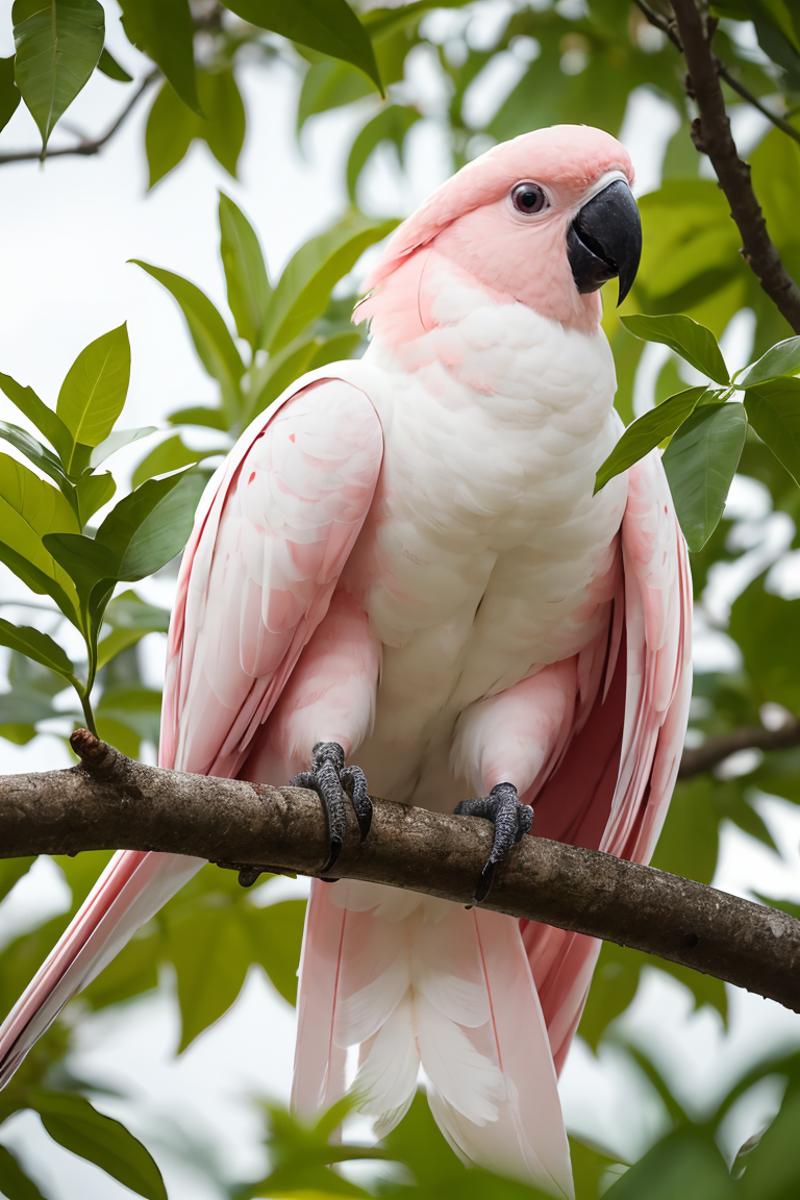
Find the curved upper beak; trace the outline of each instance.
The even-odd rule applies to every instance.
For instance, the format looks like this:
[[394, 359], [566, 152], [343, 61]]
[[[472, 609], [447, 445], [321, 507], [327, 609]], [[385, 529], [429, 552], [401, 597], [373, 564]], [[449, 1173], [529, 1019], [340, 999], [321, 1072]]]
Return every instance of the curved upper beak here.
[[582, 293], [592, 292], [616, 275], [619, 281], [618, 305], [622, 302], [632, 286], [640, 261], [642, 245], [641, 221], [636, 203], [628, 185], [623, 179], [617, 179], [589, 200], [581, 209], [570, 225], [567, 237], [567, 254], [577, 289]]

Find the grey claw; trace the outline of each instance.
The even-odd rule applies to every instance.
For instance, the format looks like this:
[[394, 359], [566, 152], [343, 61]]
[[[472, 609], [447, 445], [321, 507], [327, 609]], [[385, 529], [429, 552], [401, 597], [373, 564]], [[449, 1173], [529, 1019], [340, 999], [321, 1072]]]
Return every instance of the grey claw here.
[[362, 842], [368, 835], [372, 817], [372, 804], [368, 793], [366, 776], [358, 766], [345, 766], [345, 754], [339, 743], [323, 743], [315, 744], [313, 752], [312, 770], [298, 773], [290, 781], [290, 785], [308, 788], [317, 792], [325, 812], [329, 835], [329, 855], [321, 870], [323, 875], [330, 871], [339, 857], [344, 844], [347, 825], [346, 804], [350, 802], [355, 812]]
[[494, 825], [494, 837], [492, 849], [477, 882], [473, 900], [473, 904], [480, 904], [488, 895], [495, 877], [497, 866], [506, 860], [512, 849], [532, 828], [533, 814], [531, 806], [520, 803], [516, 787], [509, 783], [501, 783], [492, 788], [489, 795], [461, 802], [456, 807], [455, 812], [459, 815], [479, 816], [492, 821]]

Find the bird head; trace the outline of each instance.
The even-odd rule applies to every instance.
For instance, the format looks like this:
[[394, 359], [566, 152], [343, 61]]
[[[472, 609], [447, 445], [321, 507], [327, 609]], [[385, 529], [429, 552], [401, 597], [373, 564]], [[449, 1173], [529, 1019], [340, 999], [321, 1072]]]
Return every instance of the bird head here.
[[[458, 171], [394, 232], [367, 284], [376, 300], [393, 276], [408, 275], [407, 286], [393, 289], [396, 301], [408, 300], [415, 289], [421, 298], [426, 248], [499, 301], [524, 303], [540, 314], [570, 326], [589, 329], [597, 325], [601, 310], [597, 290], [613, 276], [619, 280], [618, 302], [630, 291], [641, 253], [641, 223], [631, 189], [633, 171], [628, 153], [612, 135], [592, 127], [563, 125], [535, 131], [496, 146]], [[381, 309], [369, 298], [361, 315], [372, 316]]]

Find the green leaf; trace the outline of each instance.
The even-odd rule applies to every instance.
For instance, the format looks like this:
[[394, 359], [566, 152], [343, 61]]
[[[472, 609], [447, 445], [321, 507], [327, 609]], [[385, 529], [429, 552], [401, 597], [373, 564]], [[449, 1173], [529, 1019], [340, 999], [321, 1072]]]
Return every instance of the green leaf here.
[[784, 377], [757, 385], [747, 392], [744, 403], [750, 424], [796, 482], [800, 485], [800, 379]]
[[64, 463], [69, 458], [72, 440], [69, 430], [53, 410], [48, 407], [30, 387], [19, 384], [10, 376], [0, 373], [0, 388], [15, 405], [47, 439]]
[[240, 402], [239, 382], [243, 373], [244, 366], [229, 331], [217, 309], [197, 286], [179, 275], [164, 269], [158, 268], [140, 260], [131, 260], [164, 286], [177, 302], [186, 320], [193, 343], [201, 361], [210, 375], [220, 383], [228, 412], [232, 418], [238, 414]]
[[375, 116], [363, 126], [354, 139], [348, 158], [346, 170], [346, 178], [348, 193], [351, 202], [355, 206], [358, 180], [368, 160], [381, 143], [387, 142], [394, 147], [397, 153], [398, 162], [402, 165], [402, 149], [406, 135], [411, 127], [421, 118], [421, 114], [417, 109], [404, 105], [388, 105], [381, 108]]
[[31, 462], [57, 483], [62, 492], [71, 492], [72, 485], [57, 457], [24, 429], [11, 423], [0, 421], [0, 437], [16, 448]]
[[147, 636], [148, 631], [143, 629], [114, 629], [99, 642], [97, 650], [97, 668], [101, 668], [125, 650], [139, 643], [143, 637]]
[[14, 625], [0, 617], [0, 643], [23, 654], [72, 682], [75, 677], [74, 665], [65, 652], [50, 636], [32, 627]]
[[[40, 572], [62, 592], [71, 593], [71, 585], [68, 578], [44, 547], [41, 536], [51, 531], [77, 531], [77, 522], [74, 512], [61, 493], [18, 461], [0, 452], [0, 535], [4, 544], [34, 572]], [[30, 578], [20, 572], [6, 557], [2, 559], [31, 587]], [[40, 586], [33, 589], [41, 592]]]
[[260, 963], [278, 992], [292, 1005], [296, 1004], [297, 975], [306, 906], [303, 900], [287, 900], [263, 907], [253, 908], [248, 911], [248, 925], [255, 952], [256, 961]]
[[14, 691], [0, 693], [0, 724], [4, 725], [11, 724], [19, 725], [24, 724], [34, 725], [40, 721], [53, 717], [55, 713], [53, 706], [48, 698], [40, 695], [21, 693]]
[[98, 0], [14, 0], [12, 12], [16, 50], [15, 78], [18, 89], [41, 134], [43, 156], [54, 126], [88, 80], [99, 60], [103, 47], [105, 23], [103, 9]]
[[133, 82], [133, 77], [117, 60], [110, 52], [107, 48], [104, 48], [100, 56], [97, 66], [99, 71], [111, 79], [119, 82], [128, 83]]
[[772, 347], [745, 371], [741, 379], [737, 379], [736, 387], [748, 389], [783, 376], [794, 377], [800, 372], [800, 335], [781, 341]]
[[29, 1098], [30, 1104], [39, 1115], [48, 1134], [63, 1147], [98, 1166], [119, 1182], [147, 1200], [167, 1200], [167, 1193], [158, 1167], [147, 1149], [119, 1122], [99, 1112], [83, 1097], [75, 1094], [57, 1093], [36, 1090]]
[[169, 610], [143, 601], [131, 588], [119, 594], [111, 601], [105, 615], [106, 621], [115, 628], [139, 630], [143, 632], [157, 631], [167, 633], [170, 615]]
[[106, 687], [96, 708], [96, 713], [101, 736], [108, 721], [135, 733], [137, 740], [135, 754], [139, 754], [139, 742], [144, 739], [155, 745], [158, 739], [161, 704], [161, 694], [159, 690], [136, 686]]
[[173, 558], [185, 545], [191, 530], [195, 511], [204, 485], [203, 476], [189, 471], [156, 480], [148, 480], [120, 501], [100, 525], [95, 541], [111, 550], [117, 563], [112, 577], [121, 580], [136, 580], [153, 574]]
[[90, 456], [90, 465], [93, 470], [116, 452], [157, 431], [154, 425], [129, 429], [115, 430], [93, 449]]
[[179, 425], [183, 424], [194, 425], [205, 428], [211, 428], [221, 431], [227, 431], [228, 425], [224, 414], [220, 409], [197, 405], [192, 405], [172, 412], [167, 418], [171, 425]]
[[296, 123], [298, 138], [306, 121], [315, 115], [346, 105], [371, 94], [371, 84], [362, 74], [343, 63], [327, 59], [311, 64], [305, 75], [298, 100]]
[[145, 148], [149, 172], [148, 188], [152, 187], [182, 161], [197, 134], [199, 121], [198, 115], [182, 101], [169, 82], [165, 80], [155, 97], [148, 116], [145, 131]]
[[43, 540], [47, 549], [73, 580], [80, 596], [85, 599], [99, 580], [115, 577], [116, 557], [108, 547], [96, 541], [93, 537], [80, 533], [46, 534]]
[[683, 1200], [732, 1200], [736, 1196], [724, 1161], [717, 1147], [690, 1128], [671, 1135], [654, 1146], [613, 1185], [603, 1195], [611, 1200], [673, 1200], [679, 1196]]
[[355, 213], [349, 213], [329, 229], [306, 242], [295, 254], [285, 268], [273, 292], [262, 344], [272, 353], [285, 346], [325, 311], [332, 291], [337, 282], [351, 270], [362, 254], [368, 247], [386, 236], [397, 225], [395, 220], [372, 220]]
[[290, 5], [283, 0], [226, 0], [226, 7], [250, 23], [277, 33], [303, 45], [356, 66], [368, 76], [382, 93], [383, 89], [371, 41], [369, 35], [345, 0], [294, 0]]
[[204, 118], [199, 121], [197, 135], [203, 139], [216, 159], [232, 176], [236, 176], [238, 160], [244, 143], [246, 120], [243, 102], [232, 70], [204, 71], [199, 77], [199, 92]]
[[180, 434], [175, 434], [153, 448], [139, 463], [133, 473], [132, 482], [134, 487], [155, 476], [167, 473], [197, 463], [216, 451], [210, 450], [196, 450], [185, 445]]
[[123, 324], [96, 339], [82, 350], [69, 370], [60, 389], [56, 412], [72, 434], [73, 448], [68, 465], [69, 470], [75, 462], [75, 445], [95, 447], [108, 437], [125, 403], [130, 377], [130, 346], [126, 326]]
[[75, 601], [74, 588], [70, 581], [66, 590], [50, 574], [31, 563], [26, 555], [18, 551], [7, 542], [0, 539], [0, 561], [6, 566], [35, 593], [49, 595], [56, 603], [61, 611], [76, 627], [80, 627]]
[[697, 409], [673, 438], [662, 457], [679, 520], [690, 550], [699, 551], [714, 531], [722, 515], [728, 491], [740, 459], [746, 435], [747, 420], [743, 404], [734, 403], [704, 405]]
[[110, 472], [96, 474], [83, 475], [76, 485], [76, 491], [79, 520], [83, 528], [95, 512], [112, 498], [116, 490], [116, 484]]
[[661, 315], [657, 316], [639, 314], [621, 318], [622, 322], [631, 333], [643, 340], [666, 344], [698, 370], [718, 383], [729, 384], [728, 372], [716, 339], [711, 331], [688, 316], [677, 314]]
[[0, 1194], [8, 1200], [46, 1200], [37, 1185], [28, 1176], [12, 1153], [5, 1146], [0, 1146]]
[[20, 101], [20, 94], [14, 82], [14, 56], [0, 58], [0, 131], [4, 128], [16, 110]]
[[[800, 599], [787, 599], [765, 590], [763, 578], [759, 578], [743, 591], [732, 606], [729, 631], [739, 647], [759, 703], [771, 701], [785, 706], [794, 712], [800, 711], [800, 640], [796, 635], [800, 613]], [[771, 753], [765, 760], [762, 770], [768, 777], [773, 758]], [[768, 788], [770, 784], [765, 781], [761, 784]], [[777, 788], [778, 794], [785, 793]]]
[[695, 387], [678, 393], [644, 414], [628, 426], [612, 452], [598, 469], [595, 485], [595, 494], [611, 479], [634, 464], [676, 431], [695, 409], [706, 391], [705, 387]]
[[226, 905], [220, 907], [196, 906], [168, 918], [167, 952], [176, 969], [181, 1022], [180, 1053], [204, 1030], [223, 1015], [238, 997], [251, 963], [252, 951], [246, 925], [238, 905]]
[[257, 234], [241, 210], [230, 197], [220, 192], [219, 203], [220, 250], [226, 279], [228, 303], [235, 320], [238, 333], [254, 350], [260, 345], [262, 330], [272, 289], [270, 285], [262, 250]]
[[193, 50], [193, 24], [188, 0], [120, 0], [125, 31], [130, 41], [157, 64], [182, 100], [192, 109], [199, 110]]

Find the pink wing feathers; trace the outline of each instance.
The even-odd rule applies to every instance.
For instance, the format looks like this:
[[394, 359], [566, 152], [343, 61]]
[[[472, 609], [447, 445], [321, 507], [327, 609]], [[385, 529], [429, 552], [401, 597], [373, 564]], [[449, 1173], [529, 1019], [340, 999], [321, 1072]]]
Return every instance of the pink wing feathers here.
[[[678, 770], [686, 727], [691, 686], [691, 581], [687, 553], [659, 456], [653, 454], [629, 471], [629, 494], [621, 529], [621, 576], [614, 599], [608, 637], [587, 651], [589, 703], [564, 757], [535, 800], [537, 834], [611, 852], [625, 858], [648, 862], [664, 820]], [[525, 920], [520, 924], [541, 999], [556, 1064], [560, 1070], [580, 1018], [600, 945], [594, 939]]]
[[[326, 612], [337, 581], [368, 513], [382, 462], [382, 431], [372, 403], [361, 389], [341, 379], [330, 366], [301, 382], [252, 424], [210, 482], [200, 506], [182, 565], [171, 626], [162, 718], [160, 765], [233, 778], [241, 767], [255, 732], [269, 715], [308, 640]], [[0, 1086], [4, 1085], [68, 1000], [105, 966], [135, 932], [204, 864], [200, 859], [152, 853], [122, 852], [115, 855], [69, 927], [0, 1029]]]

